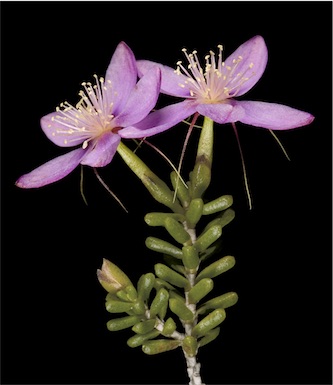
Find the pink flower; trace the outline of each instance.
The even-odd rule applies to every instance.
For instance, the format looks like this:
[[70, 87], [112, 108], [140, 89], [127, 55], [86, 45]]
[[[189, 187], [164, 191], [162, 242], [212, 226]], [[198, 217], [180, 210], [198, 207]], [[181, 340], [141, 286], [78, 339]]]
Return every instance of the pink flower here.
[[[266, 44], [261, 36], [255, 36], [243, 44], [223, 62], [222, 57], [223, 46], [219, 46], [217, 56], [212, 52], [205, 57], [205, 68], [201, 66], [196, 50], [190, 54], [183, 50], [188, 63], [177, 62], [177, 70], [161, 64], [145, 60], [138, 60], [138, 66], [139, 76], [143, 76], [153, 68], [160, 68], [162, 75], [161, 92], [166, 94], [185, 99], [185, 100], [165, 107], [151, 114], [143, 127], [139, 125], [127, 131], [124, 137], [142, 137], [147, 134], [152, 135], [163, 131], [185, 119], [194, 113], [198, 113], [209, 118], [218, 123], [233, 123], [238, 121], [247, 124], [274, 130], [286, 130], [310, 124], [314, 118], [311, 114], [284, 105], [266, 102], [237, 100], [236, 97], [241, 96], [251, 89], [261, 77], [266, 67], [268, 55]], [[145, 133], [140, 131], [145, 128]]]
[[[66, 176], [80, 164], [95, 167], [104, 167], [112, 161], [123, 134], [128, 128], [132, 128], [146, 117], [155, 106], [160, 90], [161, 73], [159, 69], [155, 68], [148, 72], [137, 81], [138, 77], [136, 61], [133, 53], [125, 43], [121, 42], [117, 47], [112, 58], [104, 79], [95, 77], [96, 84], [82, 83], [83, 88], [79, 94], [82, 99], [74, 106], [67, 102], [62, 103], [55, 111], [41, 118], [41, 127], [48, 138], [58, 146], [67, 147], [80, 146], [68, 153], [60, 156], [48, 162], [29, 173], [22, 176], [17, 180], [16, 185], [22, 188], [36, 188], [52, 183]], [[141, 131], [144, 136], [149, 136], [149, 132], [145, 135], [141, 125]], [[130, 138], [130, 134], [125, 137]]]

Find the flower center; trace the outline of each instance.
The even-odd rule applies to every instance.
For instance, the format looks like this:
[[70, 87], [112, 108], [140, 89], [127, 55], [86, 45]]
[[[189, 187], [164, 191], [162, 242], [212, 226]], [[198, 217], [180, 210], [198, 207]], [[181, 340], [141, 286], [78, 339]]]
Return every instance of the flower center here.
[[181, 61], [177, 62], [176, 74], [186, 76], [184, 83], [178, 84], [182, 87], [186, 87], [190, 89], [190, 96], [196, 99], [201, 103], [218, 103], [222, 102], [226, 99], [236, 96], [242, 86], [253, 74], [248, 74], [248, 70], [253, 68], [253, 62], [242, 72], [237, 72], [237, 68], [244, 57], [240, 56], [232, 60], [232, 65], [227, 65], [222, 60], [223, 45], [218, 45], [218, 56], [216, 60], [214, 52], [210, 51], [209, 55], [205, 55], [205, 69], [203, 69], [197, 56], [197, 50], [188, 55], [186, 48], [182, 50], [188, 62], [187, 68], [184, 67]]
[[[111, 81], [109, 80], [105, 83], [104, 78], [98, 78], [97, 75], [93, 75], [97, 84], [93, 85], [85, 82], [82, 83], [83, 89], [78, 93], [81, 98], [75, 107], [66, 101], [62, 103], [55, 109], [58, 113], [52, 120], [61, 124], [62, 129], [56, 131], [57, 134], [73, 135], [73, 140], [77, 141], [79, 136], [83, 142], [82, 148], [86, 148], [89, 141], [98, 137], [108, 131], [112, 131], [115, 127], [112, 123], [114, 116], [112, 113], [113, 103], [111, 99], [112, 93], [110, 92], [111, 86]], [[66, 139], [65, 141], [66, 145], [70, 140]]]

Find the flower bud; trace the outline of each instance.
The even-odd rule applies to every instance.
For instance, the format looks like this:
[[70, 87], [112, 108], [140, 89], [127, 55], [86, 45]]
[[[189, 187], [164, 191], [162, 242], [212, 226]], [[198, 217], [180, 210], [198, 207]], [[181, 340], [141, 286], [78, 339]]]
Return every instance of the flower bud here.
[[103, 259], [102, 268], [97, 270], [97, 276], [100, 283], [104, 289], [110, 293], [114, 294], [130, 285], [133, 286], [130, 280], [125, 273], [121, 270], [114, 264], [107, 259]]

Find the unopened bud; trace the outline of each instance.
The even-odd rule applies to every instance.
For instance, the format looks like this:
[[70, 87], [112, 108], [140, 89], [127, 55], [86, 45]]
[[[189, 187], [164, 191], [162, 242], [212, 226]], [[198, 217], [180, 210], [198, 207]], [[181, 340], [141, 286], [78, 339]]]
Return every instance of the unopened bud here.
[[102, 268], [97, 270], [97, 276], [100, 283], [104, 289], [110, 293], [114, 294], [130, 285], [133, 286], [130, 280], [125, 273], [114, 264], [107, 259], [103, 259]]

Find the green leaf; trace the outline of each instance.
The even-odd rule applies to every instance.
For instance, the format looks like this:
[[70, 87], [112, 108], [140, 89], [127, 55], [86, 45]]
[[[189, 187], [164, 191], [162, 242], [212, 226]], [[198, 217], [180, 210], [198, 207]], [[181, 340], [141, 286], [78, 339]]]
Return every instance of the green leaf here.
[[195, 243], [195, 247], [201, 252], [204, 251], [216, 241], [222, 234], [222, 228], [220, 225], [216, 225], [209, 228], [200, 235], [197, 239]]
[[179, 243], [184, 245], [185, 244], [189, 242], [191, 242], [191, 238], [188, 232], [184, 229], [183, 225], [179, 223], [179, 222], [172, 218], [168, 217], [165, 221], [165, 227], [169, 234]]
[[163, 329], [162, 334], [163, 335], [167, 337], [172, 335], [172, 334], [176, 329], [176, 324], [174, 320], [170, 317], [165, 321]]
[[184, 302], [176, 298], [170, 298], [169, 300], [169, 304], [170, 310], [174, 313], [182, 320], [187, 321], [191, 321], [193, 320], [194, 316], [193, 312], [188, 308]]
[[156, 276], [168, 282], [172, 285], [183, 288], [187, 288], [189, 287], [189, 283], [187, 279], [167, 266], [163, 264], [159, 263], [154, 266]]
[[153, 330], [155, 326], [156, 322], [156, 321], [155, 317], [154, 319], [150, 319], [139, 322], [135, 324], [132, 328], [132, 330], [136, 333], [141, 334], [145, 334]]
[[107, 327], [109, 331], [117, 331], [131, 327], [135, 324], [140, 320], [140, 317], [135, 315], [132, 315], [128, 316], [111, 320], [107, 322]]
[[189, 205], [190, 199], [189, 193], [189, 189], [184, 186], [184, 185], [175, 171], [171, 171], [170, 177], [173, 188], [176, 192], [176, 194], [183, 206], [183, 207], [187, 207]]
[[176, 258], [182, 258], [182, 252], [180, 249], [173, 245], [168, 242], [162, 240], [158, 238], [152, 237], [148, 237], [146, 240], [146, 247], [154, 251], [165, 254], [170, 255]]
[[238, 300], [238, 296], [237, 293], [233, 292], [229, 292], [212, 299], [203, 304], [198, 310], [198, 314], [201, 314], [205, 312], [209, 309], [225, 308], [223, 309], [225, 309], [232, 306], [236, 304]]
[[198, 302], [208, 294], [213, 288], [214, 284], [212, 279], [208, 278], [203, 278], [203, 279], [198, 282], [198, 283], [194, 285], [188, 293], [188, 297], [189, 303], [194, 304]]
[[153, 273], [146, 273], [148, 274], [143, 274], [139, 279], [137, 287], [138, 287], [138, 296], [143, 302], [147, 301], [154, 286], [155, 282], [155, 277]]
[[198, 275], [195, 282], [199, 282], [201, 279], [206, 278], [213, 278], [227, 271], [232, 268], [235, 264], [235, 258], [232, 256], [226, 256], [213, 263], [201, 271]]
[[187, 224], [189, 228], [193, 229], [199, 221], [202, 215], [204, 204], [203, 206], [203, 201], [201, 198], [197, 198], [192, 200], [185, 214]]
[[185, 221], [185, 216], [181, 214], [173, 213], [169, 213], [153, 212], [145, 215], [144, 219], [146, 223], [150, 226], [165, 226], [165, 221], [167, 218], [171, 218], [177, 221], [181, 222]]
[[118, 313], [127, 312], [133, 309], [133, 303], [120, 301], [118, 300], [108, 300], [106, 303], [106, 310], [111, 313]]
[[193, 328], [192, 332], [192, 336], [197, 337], [203, 336], [205, 335], [211, 330], [217, 326], [225, 320], [226, 314], [224, 309], [216, 309], [211, 313], [204, 318]]
[[142, 347], [143, 352], [148, 355], [153, 355], [168, 351], [175, 349], [179, 346], [181, 345], [181, 341], [177, 340], [167, 339], [160, 339], [158, 340], [148, 341], [143, 344]]
[[225, 210], [230, 207], [233, 203], [233, 197], [230, 195], [224, 195], [216, 199], [205, 204], [204, 203], [202, 214], [204, 215], [208, 215], [219, 212]]
[[154, 317], [158, 315], [159, 315], [161, 319], [164, 319], [167, 309], [169, 297], [169, 295], [168, 291], [164, 288], [160, 288], [157, 293], [151, 304], [150, 309], [150, 317]]
[[182, 249], [183, 256], [182, 260], [185, 267], [190, 273], [194, 273], [196, 272], [199, 265], [200, 261], [198, 254], [198, 250], [193, 246], [184, 246]]
[[198, 347], [197, 339], [192, 336], [185, 336], [185, 338], [183, 340], [182, 347], [185, 352], [189, 357], [193, 357], [196, 356]]
[[201, 338], [198, 344], [198, 347], [201, 347], [211, 342], [217, 338], [220, 332], [220, 327], [216, 327], [216, 328], [209, 331], [205, 336]]
[[155, 338], [160, 335], [160, 332], [157, 330], [153, 330], [145, 334], [138, 334], [133, 336], [127, 340], [127, 344], [128, 346], [133, 348], [137, 347], [141, 345], [147, 341], [152, 339]]

